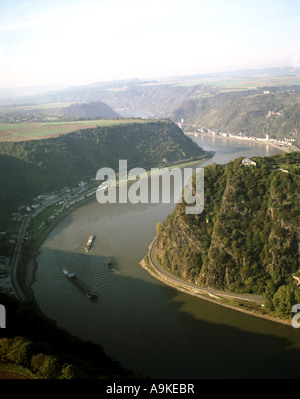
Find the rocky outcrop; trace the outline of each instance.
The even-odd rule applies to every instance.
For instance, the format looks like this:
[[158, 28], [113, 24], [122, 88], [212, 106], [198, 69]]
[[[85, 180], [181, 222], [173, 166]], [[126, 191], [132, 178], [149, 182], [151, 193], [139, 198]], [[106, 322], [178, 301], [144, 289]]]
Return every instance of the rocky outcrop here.
[[[187, 280], [206, 286], [240, 292], [262, 294], [270, 281], [277, 286], [292, 283], [292, 274], [297, 272], [299, 268], [298, 258], [300, 229], [299, 224], [300, 219], [297, 207], [299, 203], [299, 153], [267, 158], [255, 158], [258, 167], [243, 167], [240, 158], [226, 165], [210, 165], [205, 168], [205, 189], [204, 211], [199, 215], [185, 215], [185, 203], [177, 204], [174, 212], [161, 224], [156, 246], [156, 252], [163, 266], [173, 273]], [[289, 168], [289, 173], [283, 173], [273, 167], [282, 163]]]

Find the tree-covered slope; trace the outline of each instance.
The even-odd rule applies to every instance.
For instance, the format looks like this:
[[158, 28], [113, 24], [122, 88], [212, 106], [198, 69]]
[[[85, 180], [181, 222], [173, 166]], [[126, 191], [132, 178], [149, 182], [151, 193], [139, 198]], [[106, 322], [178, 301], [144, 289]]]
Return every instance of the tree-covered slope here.
[[128, 161], [128, 169], [132, 166], [150, 167], [162, 164], [164, 158], [171, 162], [198, 157], [206, 153], [190, 139], [172, 122], [168, 120], [140, 123], [134, 123], [87, 129], [50, 139], [19, 142], [0, 142], [0, 203], [1, 221], [4, 225], [11, 212], [15, 212], [18, 206], [32, 200], [35, 196], [68, 186], [77, 185], [81, 179], [88, 177], [95, 177], [99, 168], [106, 167], [118, 169], [119, 161], [123, 159]]
[[206, 98], [198, 99], [193, 99], [183, 102], [182, 105], [173, 111], [170, 116], [173, 121], [180, 121], [182, 117], [187, 125], [196, 125], [237, 134], [244, 131], [248, 136], [263, 137], [267, 134], [272, 138], [281, 140], [285, 138], [294, 138], [297, 144], [300, 145], [300, 92], [296, 91], [278, 88], [278, 91], [266, 92], [254, 90], [248, 91], [224, 93]]
[[177, 205], [175, 210], [162, 224], [158, 235], [157, 252], [162, 264], [165, 268], [187, 280], [209, 287], [246, 293], [265, 294], [268, 308], [275, 308], [283, 313], [291, 311], [290, 302], [294, 295], [298, 295], [298, 304], [300, 299], [300, 287], [296, 289], [296, 283], [292, 276], [300, 272], [299, 255], [300, 217], [299, 213], [300, 195], [300, 153], [292, 153], [266, 158], [251, 158], [258, 163], [256, 167], [242, 166], [240, 158], [225, 165], [212, 164], [205, 168], [205, 182], [204, 186], [205, 196], [203, 213], [196, 215], [185, 215], [185, 202]]
[[57, 113], [62, 115], [78, 119], [81, 118], [117, 118], [121, 116], [110, 107], [106, 104], [101, 101], [95, 101], [97, 102], [82, 103], [78, 103], [72, 104], [67, 107], [59, 109]]

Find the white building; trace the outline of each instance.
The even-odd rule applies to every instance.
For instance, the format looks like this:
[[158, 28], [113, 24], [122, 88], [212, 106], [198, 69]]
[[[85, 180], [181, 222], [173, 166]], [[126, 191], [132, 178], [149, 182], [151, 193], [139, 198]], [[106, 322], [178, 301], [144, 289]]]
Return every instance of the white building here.
[[242, 161], [242, 165], [251, 166], [256, 166], [256, 162], [255, 162], [248, 158], [244, 158]]

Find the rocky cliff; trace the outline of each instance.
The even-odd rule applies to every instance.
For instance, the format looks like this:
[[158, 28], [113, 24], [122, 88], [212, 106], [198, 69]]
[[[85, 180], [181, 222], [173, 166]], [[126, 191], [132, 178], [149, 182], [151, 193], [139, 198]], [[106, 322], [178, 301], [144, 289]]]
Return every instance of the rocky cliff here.
[[266, 294], [271, 302], [274, 295], [281, 286], [295, 286], [295, 281], [292, 276], [299, 272], [299, 238], [300, 234], [299, 199], [300, 178], [299, 169], [300, 153], [295, 153], [265, 158], [253, 158], [257, 166], [243, 166], [241, 157], [226, 165], [210, 165], [205, 168], [204, 201], [204, 211], [198, 215], [185, 215], [185, 203], [178, 204], [172, 214], [162, 223], [158, 236], [156, 252], [163, 266], [173, 273], [185, 279], [202, 285], [239, 292], [249, 293]]

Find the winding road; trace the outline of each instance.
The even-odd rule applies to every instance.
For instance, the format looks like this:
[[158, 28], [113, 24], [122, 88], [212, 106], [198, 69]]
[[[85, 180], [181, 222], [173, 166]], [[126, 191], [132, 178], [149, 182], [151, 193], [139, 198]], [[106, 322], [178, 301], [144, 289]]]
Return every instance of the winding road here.
[[207, 294], [212, 297], [219, 298], [223, 298], [234, 299], [253, 302], [260, 305], [264, 305], [264, 300], [262, 296], [258, 295], [233, 293], [204, 287], [197, 286], [196, 284], [185, 281], [173, 275], [160, 266], [156, 259], [155, 251], [156, 245], [156, 237], [149, 247], [148, 255], [150, 264], [163, 279], [167, 280], [177, 286], [179, 285], [187, 290], [193, 294], [198, 294], [200, 295]]

